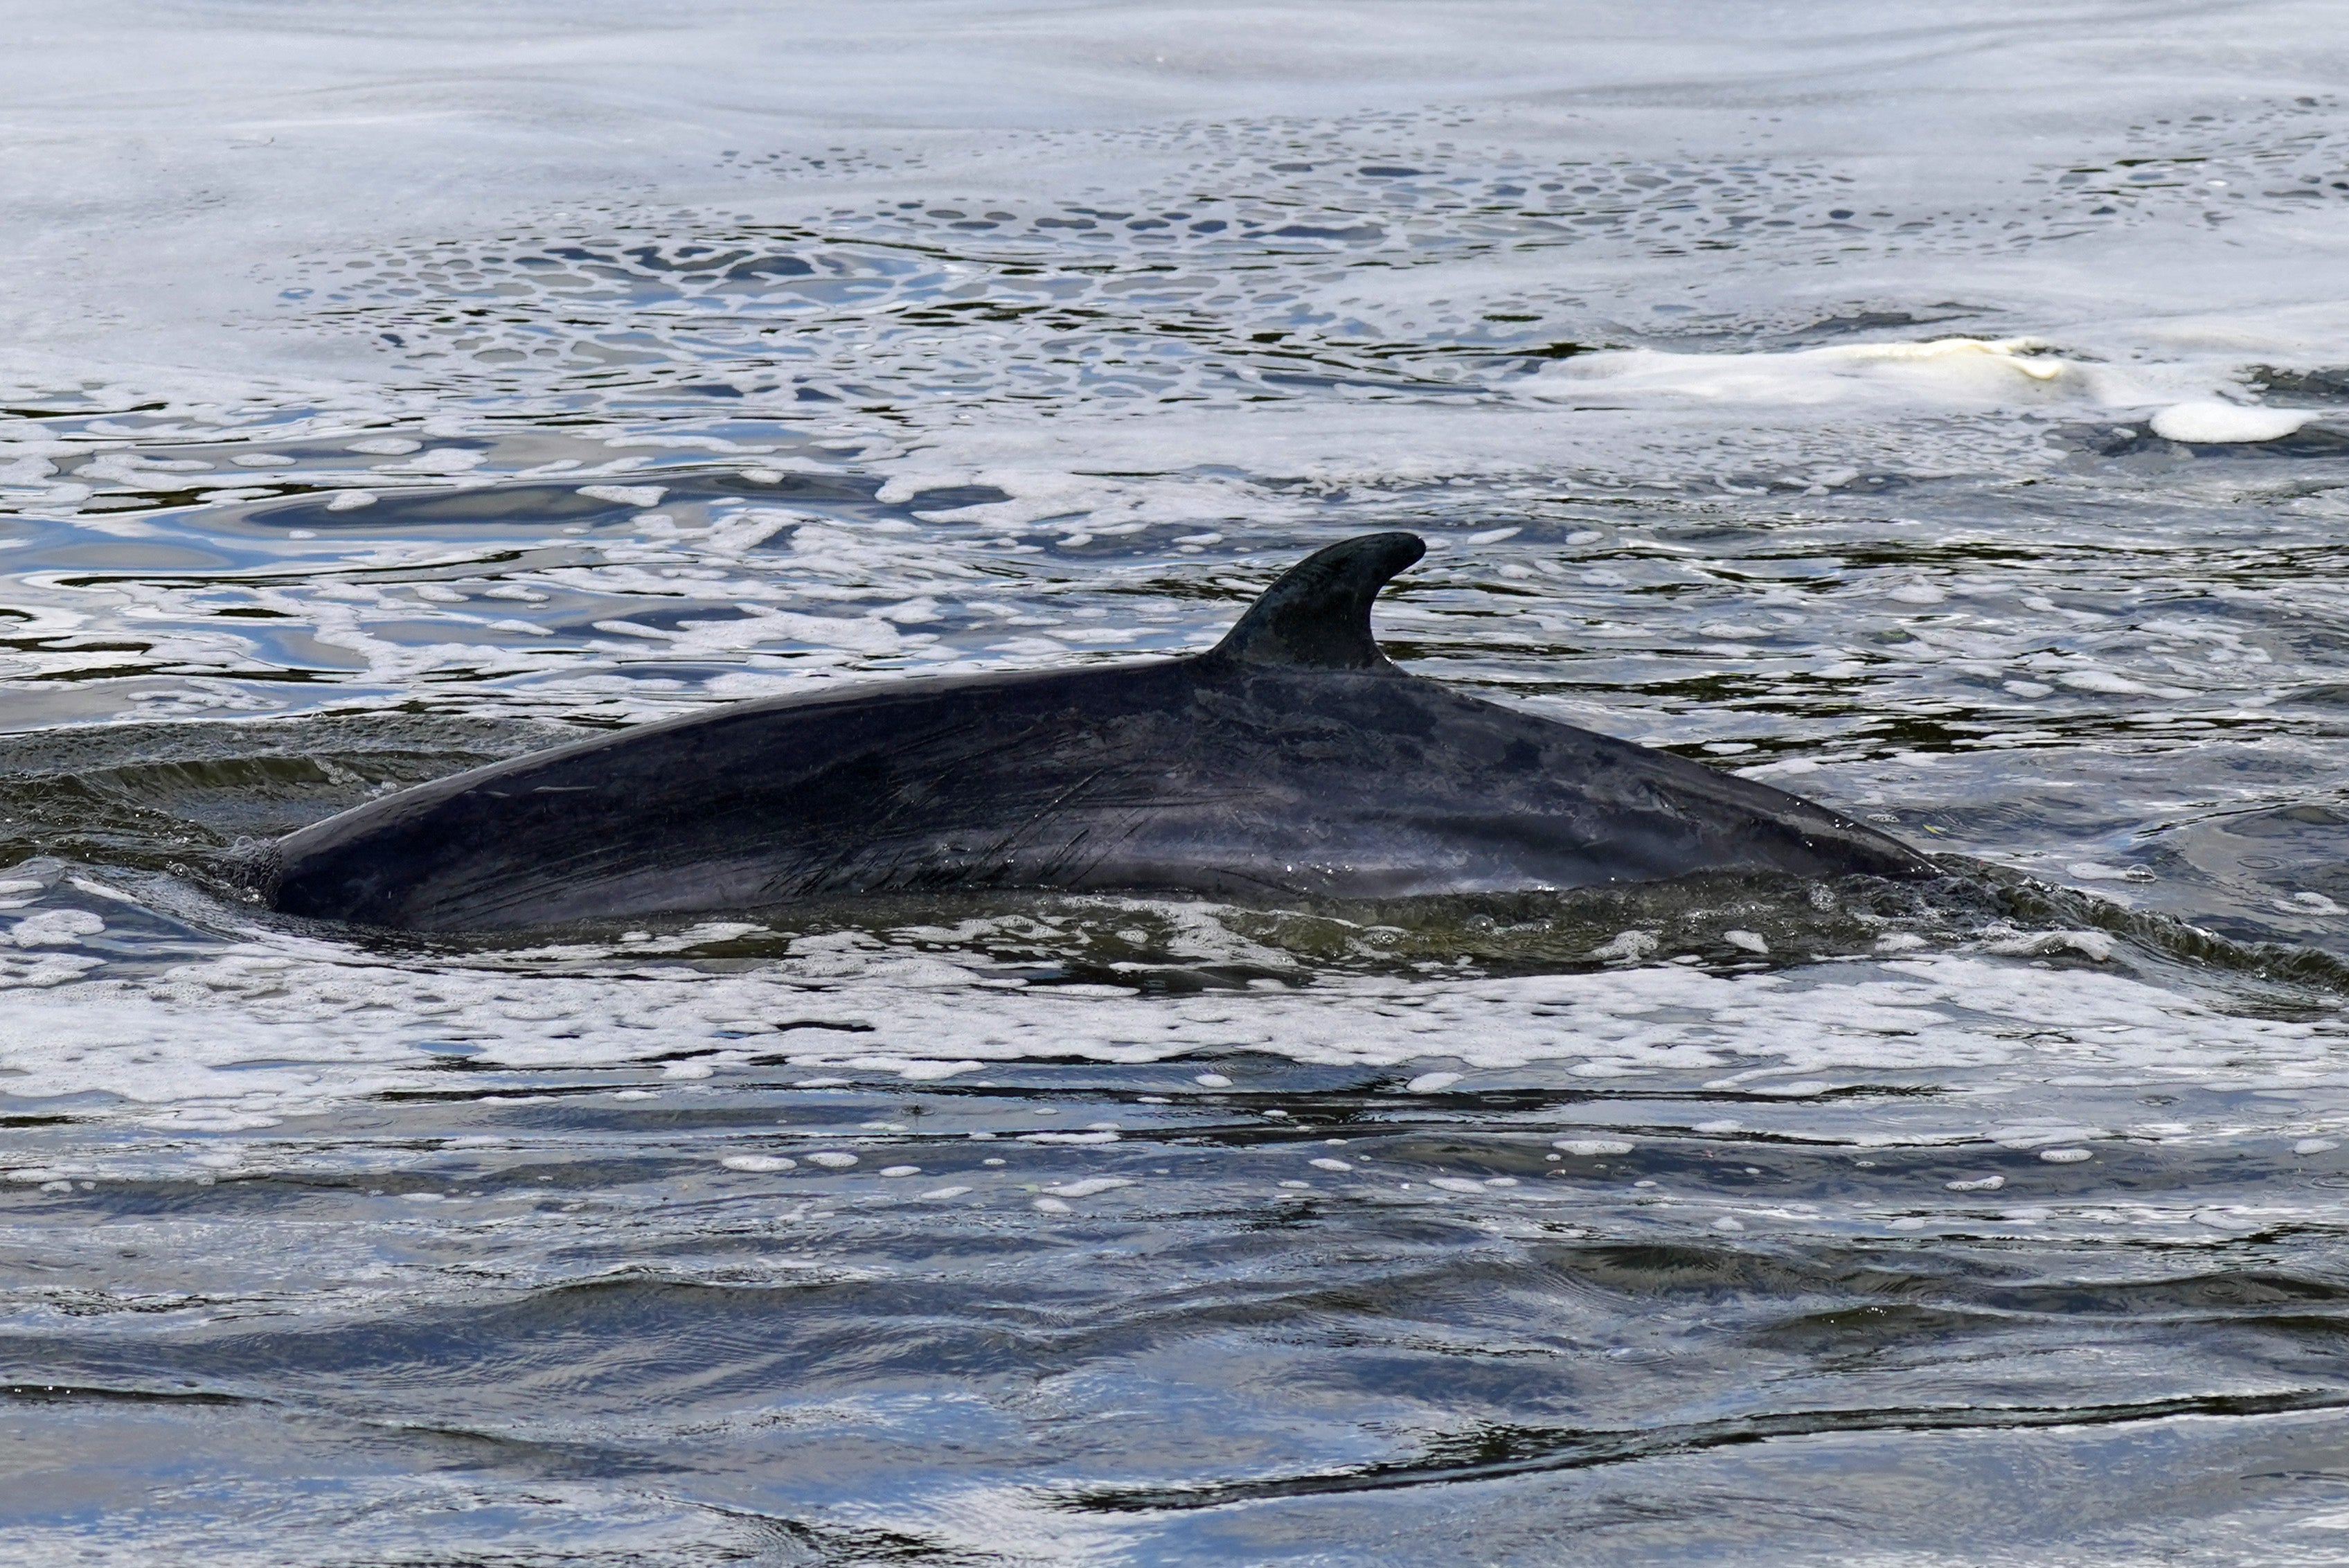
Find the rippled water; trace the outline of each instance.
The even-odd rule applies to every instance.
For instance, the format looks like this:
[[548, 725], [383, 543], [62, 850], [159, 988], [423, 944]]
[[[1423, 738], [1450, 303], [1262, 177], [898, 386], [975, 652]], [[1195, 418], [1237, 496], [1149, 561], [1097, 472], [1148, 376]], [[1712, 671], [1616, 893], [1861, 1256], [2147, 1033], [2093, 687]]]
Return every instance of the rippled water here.
[[[2348, 26], [2322, 5], [1817, 6], [1793, 19], [1730, 6], [1030, 10], [978, 0], [895, 11], [482, 6], [398, 19], [328, 4], [28, 15], [0, 72], [17, 127], [0, 391], [0, 1561], [29, 1563], [2335, 1562], [2349, 1558], [2348, 1167], [2349, 322], [2337, 278], [2349, 218]], [[736, 699], [913, 672], [1055, 666], [1201, 648], [1309, 547], [1396, 526], [1433, 546], [1379, 607], [1385, 645], [1413, 672], [1761, 777], [1882, 825], [1945, 858], [1930, 884], [1720, 882], [1577, 895], [1257, 909], [1112, 897], [900, 898], [465, 943], [301, 924], [250, 908], [215, 873], [226, 854], [395, 787], [582, 732]]]

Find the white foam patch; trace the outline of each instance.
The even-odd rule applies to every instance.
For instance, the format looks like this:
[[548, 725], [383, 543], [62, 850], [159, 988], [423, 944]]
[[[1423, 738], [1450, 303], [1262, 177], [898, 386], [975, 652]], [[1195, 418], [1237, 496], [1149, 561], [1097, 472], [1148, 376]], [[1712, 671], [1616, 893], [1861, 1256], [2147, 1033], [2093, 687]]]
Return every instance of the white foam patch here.
[[1786, 353], [1689, 353], [1640, 349], [1581, 355], [1547, 369], [1527, 392], [1545, 400], [1639, 400], [1825, 410], [1857, 403], [1879, 410], [1906, 405], [1977, 410], [2072, 405], [2086, 408], [2140, 406], [2147, 400], [2143, 383], [2127, 372], [2065, 358], [2039, 339], [1948, 339], [1836, 346]]
[[1050, 1186], [1043, 1189], [1050, 1194], [1064, 1199], [1081, 1199], [1134, 1185], [1131, 1179], [1103, 1177], [1087, 1179]]
[[2154, 414], [2150, 422], [2153, 432], [2165, 439], [2188, 443], [2260, 443], [2294, 434], [2316, 416], [2313, 410], [2263, 408], [2201, 400], [2172, 405]]
[[17, 920], [5, 931], [5, 940], [20, 948], [69, 946], [106, 930], [106, 920], [93, 912], [78, 909], [56, 909], [38, 912]]

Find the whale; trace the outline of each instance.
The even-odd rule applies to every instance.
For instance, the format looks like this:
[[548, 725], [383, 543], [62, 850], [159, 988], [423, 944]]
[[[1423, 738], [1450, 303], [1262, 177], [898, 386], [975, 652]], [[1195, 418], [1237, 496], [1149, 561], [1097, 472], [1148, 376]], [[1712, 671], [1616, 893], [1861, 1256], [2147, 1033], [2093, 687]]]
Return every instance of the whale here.
[[1186, 896], [1244, 902], [1557, 890], [1720, 874], [1917, 878], [1935, 874], [1932, 863], [1896, 838], [1776, 788], [1411, 674], [1385, 656], [1371, 629], [1373, 601], [1427, 546], [1415, 534], [1385, 531], [1320, 548], [1281, 575], [1208, 651], [1049, 670], [885, 680], [730, 704], [520, 756], [389, 794], [277, 839], [247, 869], [250, 890], [285, 915], [424, 933], [487, 932], [770, 908], [821, 897], [1009, 889]]

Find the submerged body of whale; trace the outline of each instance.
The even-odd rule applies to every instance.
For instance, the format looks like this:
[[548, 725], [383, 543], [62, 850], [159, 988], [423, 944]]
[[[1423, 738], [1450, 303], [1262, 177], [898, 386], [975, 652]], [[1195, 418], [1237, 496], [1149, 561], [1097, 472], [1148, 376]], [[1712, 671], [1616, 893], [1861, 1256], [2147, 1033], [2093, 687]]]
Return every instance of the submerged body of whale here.
[[254, 869], [270, 904], [295, 915], [426, 931], [493, 930], [657, 914], [750, 909], [817, 895], [986, 888], [1191, 892], [1221, 897], [1361, 897], [1565, 888], [1713, 873], [1929, 875], [1930, 865], [1898, 841], [1782, 791], [1409, 676], [1381, 655], [1370, 631], [1371, 605], [1382, 586], [1425, 549], [1412, 534], [1353, 538], [1309, 556], [1266, 592], [1216, 649], [1199, 655], [1058, 670], [874, 683], [735, 705], [557, 748], [432, 782], [356, 808], [281, 839]]

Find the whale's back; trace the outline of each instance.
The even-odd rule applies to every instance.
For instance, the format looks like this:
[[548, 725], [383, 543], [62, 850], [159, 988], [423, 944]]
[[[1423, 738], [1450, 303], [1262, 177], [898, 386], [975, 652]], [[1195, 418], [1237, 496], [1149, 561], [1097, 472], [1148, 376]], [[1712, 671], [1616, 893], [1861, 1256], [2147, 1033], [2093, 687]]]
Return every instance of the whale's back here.
[[1386, 896], [1661, 879], [1702, 870], [1913, 871], [1918, 861], [1897, 843], [1777, 790], [1389, 670], [1260, 669], [1204, 658], [1056, 674], [882, 686], [822, 701], [752, 704], [495, 765], [376, 803], [294, 836], [279, 846], [273, 901], [286, 912], [418, 929], [490, 929], [681, 911], [754, 909], [816, 895], [964, 888], [1180, 890], [1222, 895]]
[[1384, 584], [1425, 550], [1413, 535], [1367, 535], [1317, 552], [1279, 577], [1207, 654], [1074, 670], [894, 682], [743, 704], [508, 762], [407, 791], [295, 834], [275, 846], [261, 876], [274, 907], [294, 914], [424, 930], [495, 929], [677, 912], [750, 909], [823, 894], [997, 888], [1356, 897], [1568, 888], [1718, 871], [1918, 873], [1927, 864], [1895, 841], [1777, 790], [1408, 676], [1384, 657], [1371, 631], [1371, 605]]

